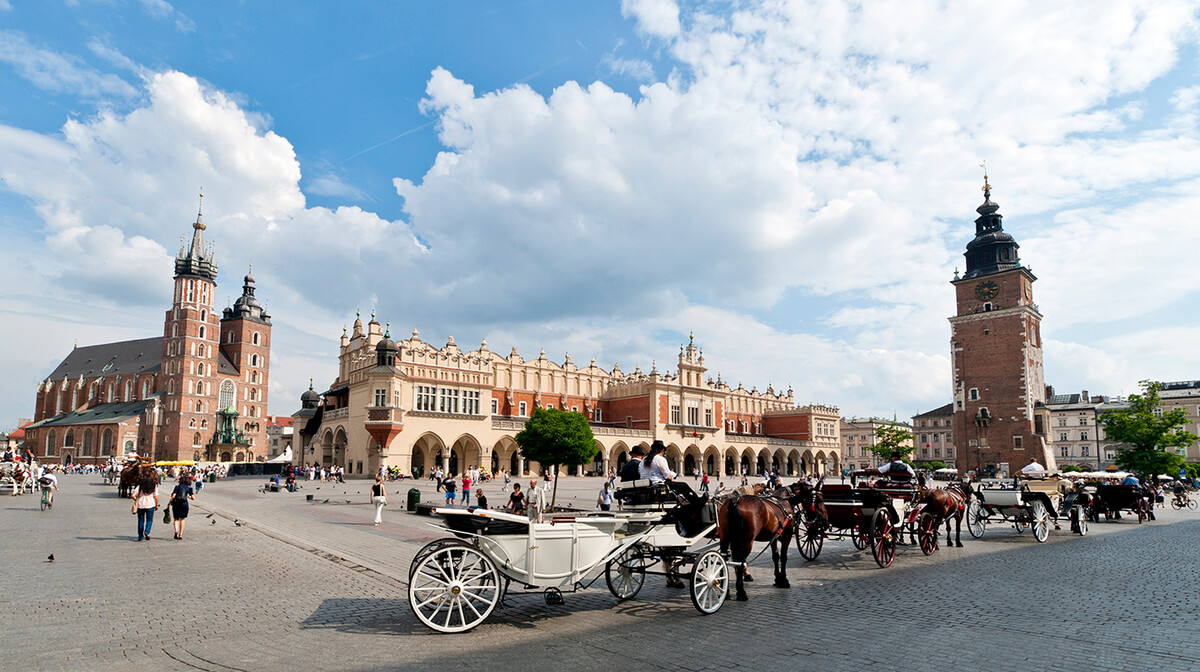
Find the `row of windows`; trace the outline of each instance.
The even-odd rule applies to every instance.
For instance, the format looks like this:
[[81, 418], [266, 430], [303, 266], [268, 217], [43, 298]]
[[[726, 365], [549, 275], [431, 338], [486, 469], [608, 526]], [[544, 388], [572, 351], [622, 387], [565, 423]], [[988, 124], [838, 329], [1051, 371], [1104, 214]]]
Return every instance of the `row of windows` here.
[[948, 442], [949, 434], [941, 433], [935, 433], [931, 434], [920, 434], [920, 444], [939, 443]]
[[[116, 395], [117, 389], [114, 383], [109, 383], [107, 389], [107, 395], [105, 399], [106, 403], [114, 403], [120, 401], [134, 401], [134, 380], [130, 379], [126, 381], [124, 388], [124, 399], [119, 399]], [[54, 414], [58, 415], [64, 412], [64, 390], [60, 389], [56, 397]], [[71, 393], [66, 399], [69, 411], [75, 411], [78, 406], [76, 393]], [[146, 398], [151, 395], [150, 379], [144, 379], [142, 384], [141, 397]], [[99, 386], [97, 382], [93, 382], [89, 389], [89, 399], [98, 400]]]
[[831, 422], [815, 421], [815, 436], [826, 436], [831, 437], [836, 436], [836, 427], [835, 423]]
[[[1070, 453], [1070, 446], [1063, 446], [1060, 450], [1061, 457], [1067, 458], [1072, 456]], [[1080, 457], [1085, 457], [1085, 458], [1090, 456], [1090, 448], [1085, 446], [1080, 448]]]
[[937, 418], [930, 420], [919, 420], [919, 427], [933, 427], [944, 426], [949, 427], [952, 423], [951, 419], [947, 418], [945, 419], [938, 419]]
[[[460, 414], [475, 415], [480, 415], [480, 392], [476, 390], [463, 390], [452, 388], [419, 385], [415, 388], [414, 408], [419, 411], [425, 411]], [[525, 402], [521, 402], [521, 415], [525, 416]]]
[[[1071, 441], [1069, 432], [1060, 432], [1059, 436], [1059, 440], [1063, 442]], [[1078, 440], [1083, 441], [1089, 441], [1089, 431], [1080, 431]]]
[[[704, 424], [701, 425], [701, 409], [698, 401], [689, 401], [687, 408], [687, 425], [692, 426], [700, 426], [710, 427], [714, 426], [713, 415], [713, 410], [709, 407], [704, 407]], [[674, 404], [670, 406], [670, 424], [681, 425], [681, 410], [679, 404]]]

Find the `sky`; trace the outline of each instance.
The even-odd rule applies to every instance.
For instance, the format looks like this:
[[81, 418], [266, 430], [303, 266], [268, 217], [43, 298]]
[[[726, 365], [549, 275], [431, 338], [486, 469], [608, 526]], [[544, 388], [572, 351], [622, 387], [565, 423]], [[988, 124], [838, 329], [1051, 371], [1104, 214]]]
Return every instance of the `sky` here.
[[290, 416], [312, 377], [319, 389], [337, 377], [337, 339], [359, 311], [390, 324], [392, 335], [473, 348], [484, 338], [495, 352], [621, 367], [668, 370], [692, 333], [713, 376], [753, 389], [793, 390], [797, 402], [838, 406], [844, 416], [910, 416], [950, 402], [949, 317], [955, 312], [953, 278], [974, 231], [985, 160], [995, 202], [1036, 281], [1047, 380], [1058, 392], [1127, 395], [1143, 380], [1200, 379], [1200, 270], [1200, 99], [1197, 2], [677, 2], [673, 0], [321, 3], [135, 0], [0, 0], [0, 430], [32, 414], [36, 387], [74, 347], [160, 335], [171, 294], [172, 259], [191, 230], [203, 189], [204, 222], [220, 263], [219, 302], [235, 300], [250, 266], [274, 322], [269, 413]]

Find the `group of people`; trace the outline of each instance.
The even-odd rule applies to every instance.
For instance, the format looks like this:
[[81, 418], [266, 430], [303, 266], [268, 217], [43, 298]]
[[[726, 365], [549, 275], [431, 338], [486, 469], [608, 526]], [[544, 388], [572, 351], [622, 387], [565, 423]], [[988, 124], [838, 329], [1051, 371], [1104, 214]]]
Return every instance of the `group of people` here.
[[[130, 513], [137, 516], [137, 541], [149, 540], [155, 515], [161, 504], [160, 500], [159, 475], [153, 471], [144, 474], [132, 493], [133, 502]], [[192, 474], [188, 472], [180, 474], [167, 502], [170, 518], [163, 521], [173, 523], [175, 540], [182, 540], [186, 521], [190, 508], [189, 502], [195, 499], [195, 492], [192, 487], [193, 483]]]
[[326, 467], [317, 462], [312, 463], [314, 464], [302, 466], [301, 470], [306, 480], [312, 481], [344, 483], [345, 468], [341, 466], [337, 465]]

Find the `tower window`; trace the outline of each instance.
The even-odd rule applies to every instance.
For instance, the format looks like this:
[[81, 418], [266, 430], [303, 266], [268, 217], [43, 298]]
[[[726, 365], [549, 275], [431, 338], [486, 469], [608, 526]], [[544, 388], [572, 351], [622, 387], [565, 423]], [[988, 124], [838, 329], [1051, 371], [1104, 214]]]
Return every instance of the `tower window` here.
[[252, 336], [252, 342], [254, 345], [258, 345], [260, 341], [260, 336], [258, 332], [254, 332]]
[[200, 326], [199, 329], [199, 333], [198, 335], [200, 339], [204, 339], [206, 335], [206, 330], [204, 326]]
[[993, 304], [990, 302], [985, 302], [983, 308], [984, 312], [991, 312], [993, 308]]
[[968, 393], [968, 399], [972, 401], [976, 401], [979, 399], [978, 388], [971, 388]]

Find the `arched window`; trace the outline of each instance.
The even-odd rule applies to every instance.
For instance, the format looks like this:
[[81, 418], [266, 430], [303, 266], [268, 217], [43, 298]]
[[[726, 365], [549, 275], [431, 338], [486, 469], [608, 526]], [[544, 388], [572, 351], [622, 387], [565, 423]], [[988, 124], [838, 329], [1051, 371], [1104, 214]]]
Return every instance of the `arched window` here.
[[200, 315], [200, 319], [203, 323], [207, 321], [207, 311], [202, 309]]
[[198, 363], [196, 366], [196, 374], [202, 377], [205, 373], [205, 367], [203, 363]]
[[193, 446], [200, 446], [202, 441], [201, 434], [197, 432], [194, 434], [193, 441]]
[[197, 349], [197, 353], [199, 357], [204, 357], [206, 352], [206, 347], [202, 344], [200, 345], [199, 345]]
[[175, 394], [175, 381], [169, 379], [167, 389], [168, 394]]
[[201, 422], [201, 428], [207, 428], [207, 419], [202, 419]]
[[250, 400], [257, 400], [257, 389], [251, 387], [249, 395]]
[[195, 428], [196, 424], [195, 420], [194, 418], [189, 420], [189, 428]]
[[252, 343], [255, 345], [259, 345], [260, 340], [260, 336], [258, 332], [254, 332], [252, 336]]
[[109, 403], [116, 401], [114, 394], [114, 383], [109, 383], [107, 390], [107, 395], [105, 401]]
[[222, 409], [228, 408], [234, 402], [236, 390], [234, 383], [230, 380], [226, 379], [221, 384], [219, 391], [219, 408]]
[[56, 434], [55, 430], [51, 429], [47, 437], [46, 444], [45, 455], [53, 457], [56, 453]]
[[124, 445], [124, 454], [132, 453], [134, 449], [134, 445], [132, 440], [127, 440]]
[[127, 380], [126, 382], [124, 396], [124, 401], [131, 401], [133, 393], [133, 380]]
[[178, 324], [172, 324], [172, 332], [171, 330], [172, 337], [178, 337]]
[[64, 443], [64, 447], [74, 447], [74, 434], [73, 429], [68, 429], [65, 436]]
[[258, 381], [258, 376], [257, 372], [251, 372], [250, 378], [250, 382], [253, 383], [257, 383]]
[[232, 331], [228, 333], [227, 339], [227, 343], [233, 343], [234, 341], [234, 334]]
[[204, 339], [206, 334], [206, 330], [205, 326], [200, 326], [199, 329], [199, 333], [198, 335], [200, 339]]
[[251, 357], [251, 366], [257, 367], [258, 365], [258, 355], [256, 354], [252, 354]]
[[196, 402], [195, 411], [198, 413], [203, 412], [203, 403], [199, 401]]
[[55, 409], [55, 415], [61, 414], [62, 410], [63, 402], [63, 391], [64, 391], [61, 387], [58, 392], [57, 397]]
[[84, 431], [82, 449], [81, 455], [90, 456], [92, 453], [92, 430], [89, 428]]
[[204, 385], [202, 381], [196, 381], [195, 394], [200, 395], [204, 393], [203, 385]]
[[98, 385], [95, 381], [89, 385], [88, 399], [92, 400], [96, 399], [98, 391]]
[[150, 379], [143, 379], [142, 388], [142, 398], [144, 399], [150, 396]]
[[108, 456], [112, 454], [113, 442], [113, 434], [111, 428], [105, 428], [101, 438], [100, 453], [101, 456]]

